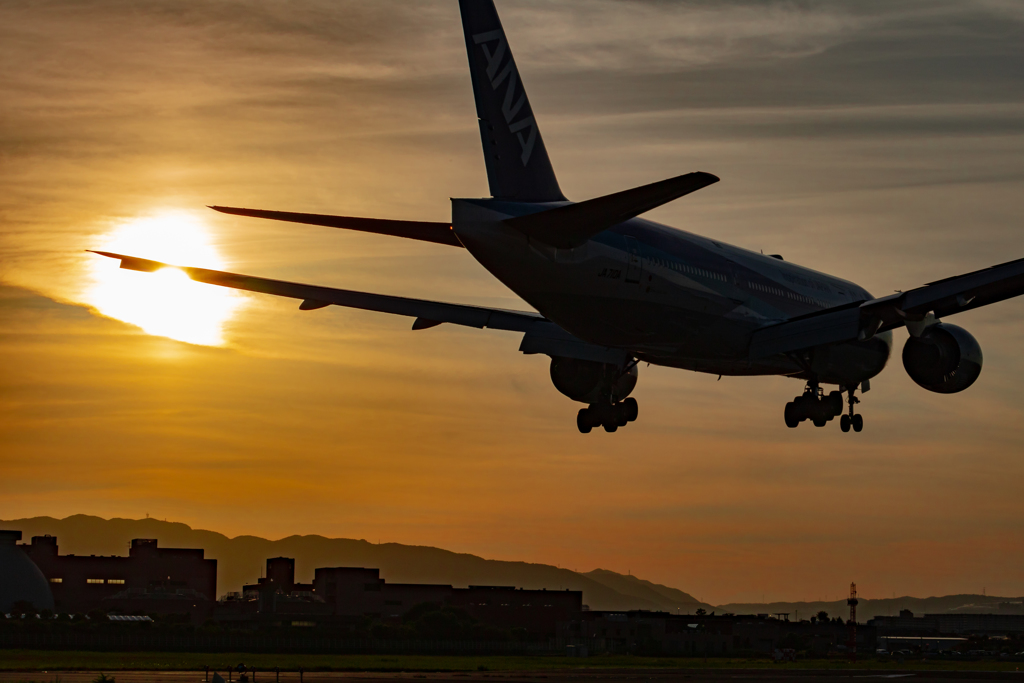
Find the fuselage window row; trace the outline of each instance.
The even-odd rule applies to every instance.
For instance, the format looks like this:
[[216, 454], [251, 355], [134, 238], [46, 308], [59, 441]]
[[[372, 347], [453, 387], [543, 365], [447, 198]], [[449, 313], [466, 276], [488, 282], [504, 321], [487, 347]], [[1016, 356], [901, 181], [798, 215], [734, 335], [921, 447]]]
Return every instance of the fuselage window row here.
[[773, 287], [751, 282], [747, 284], [752, 289], [774, 295], [793, 299], [808, 304], [816, 305], [827, 309], [831, 304], [826, 301], [812, 297], [808, 297], [797, 293], [786, 291]]

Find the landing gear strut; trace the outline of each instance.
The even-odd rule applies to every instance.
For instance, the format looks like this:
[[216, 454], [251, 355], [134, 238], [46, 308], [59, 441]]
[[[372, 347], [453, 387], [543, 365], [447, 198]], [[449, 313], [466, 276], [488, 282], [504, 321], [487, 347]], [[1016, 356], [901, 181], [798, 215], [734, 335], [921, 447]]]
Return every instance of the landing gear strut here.
[[854, 406], [861, 401], [854, 396], [855, 387], [847, 387], [848, 396], [847, 400], [848, 404], [848, 413], [842, 416], [840, 422], [840, 427], [843, 432], [850, 432], [851, 425], [855, 432], [861, 432], [863, 428], [863, 416], [859, 414], [854, 414]]
[[577, 416], [577, 425], [580, 433], [589, 433], [594, 427], [602, 426], [606, 432], [615, 432], [618, 428], [636, 420], [638, 415], [638, 404], [635, 398], [628, 398], [617, 403], [607, 402], [598, 402], [580, 410]]

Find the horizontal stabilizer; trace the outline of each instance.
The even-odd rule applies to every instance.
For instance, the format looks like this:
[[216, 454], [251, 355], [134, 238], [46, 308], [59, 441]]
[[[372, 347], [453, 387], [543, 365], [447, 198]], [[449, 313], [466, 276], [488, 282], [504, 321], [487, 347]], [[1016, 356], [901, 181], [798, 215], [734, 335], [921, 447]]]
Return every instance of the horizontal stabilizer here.
[[222, 213], [244, 216], [354, 230], [396, 236], [458, 247], [463, 246], [456, 237], [449, 222], [429, 222], [380, 219], [275, 211], [216, 206], [210, 206], [210, 208]]
[[545, 244], [559, 248], [570, 248], [581, 245], [594, 235], [636, 216], [719, 181], [717, 176], [702, 172], [695, 172], [632, 189], [577, 203], [563, 206], [528, 215], [506, 219], [506, 224]]

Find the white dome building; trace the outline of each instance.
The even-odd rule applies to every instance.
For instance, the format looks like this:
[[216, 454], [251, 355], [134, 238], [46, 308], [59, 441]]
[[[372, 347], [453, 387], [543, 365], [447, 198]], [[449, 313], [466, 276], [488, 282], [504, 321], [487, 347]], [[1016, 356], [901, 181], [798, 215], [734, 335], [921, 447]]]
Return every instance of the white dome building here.
[[53, 596], [46, 578], [35, 564], [17, 544], [22, 537], [22, 531], [0, 530], [0, 613], [9, 613], [15, 604], [22, 601], [30, 603], [37, 610], [54, 610]]

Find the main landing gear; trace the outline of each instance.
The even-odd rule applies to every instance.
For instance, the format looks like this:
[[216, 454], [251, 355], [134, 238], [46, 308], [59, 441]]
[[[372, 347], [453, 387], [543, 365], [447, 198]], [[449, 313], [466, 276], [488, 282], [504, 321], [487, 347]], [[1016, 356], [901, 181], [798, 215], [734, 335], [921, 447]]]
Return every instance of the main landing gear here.
[[861, 432], [863, 428], [863, 416], [859, 414], [854, 414], [854, 405], [860, 402], [854, 395], [854, 387], [847, 388], [848, 394], [848, 413], [843, 415], [840, 420], [840, 427], [843, 432], [849, 432], [852, 427], [855, 432]]
[[618, 428], [636, 420], [638, 415], [638, 404], [635, 398], [628, 398], [616, 403], [606, 402], [598, 402], [580, 410], [577, 416], [577, 426], [581, 433], [589, 433], [594, 427], [602, 426], [606, 432], [615, 432]]
[[860, 401], [854, 395], [854, 388], [848, 388], [848, 412], [844, 414], [844, 399], [841, 391], [833, 391], [826, 395], [816, 382], [809, 382], [803, 394], [786, 404], [784, 415], [787, 427], [796, 428], [803, 420], [809, 420], [817, 427], [823, 427], [828, 422], [841, 414], [840, 425], [842, 432], [848, 432], [851, 426], [856, 433], [863, 430], [863, 416], [854, 413], [854, 405]]

